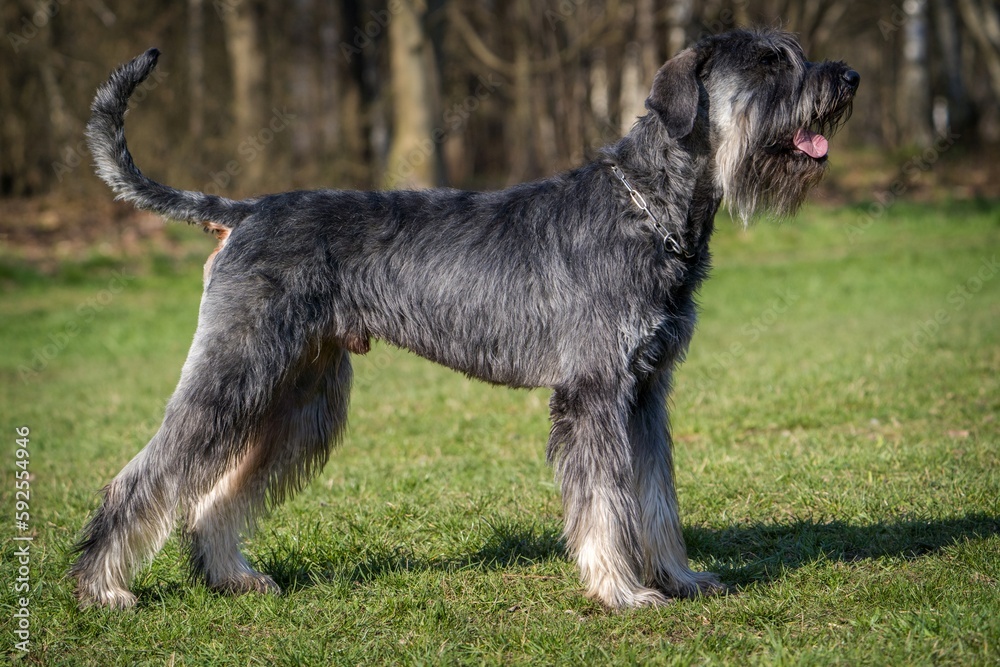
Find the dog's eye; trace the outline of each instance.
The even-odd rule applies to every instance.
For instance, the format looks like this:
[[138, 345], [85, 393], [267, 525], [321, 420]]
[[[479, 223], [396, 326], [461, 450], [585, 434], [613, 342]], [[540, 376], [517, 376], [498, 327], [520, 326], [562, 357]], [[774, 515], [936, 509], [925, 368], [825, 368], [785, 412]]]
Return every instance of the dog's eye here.
[[768, 52], [761, 55], [758, 61], [761, 66], [768, 67], [773, 67], [777, 65], [780, 61], [780, 57], [776, 53], [772, 52]]

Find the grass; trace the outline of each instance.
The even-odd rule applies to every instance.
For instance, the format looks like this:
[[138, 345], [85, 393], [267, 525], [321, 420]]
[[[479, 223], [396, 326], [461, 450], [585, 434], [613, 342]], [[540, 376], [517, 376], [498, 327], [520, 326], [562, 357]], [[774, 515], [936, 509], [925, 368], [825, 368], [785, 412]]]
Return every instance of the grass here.
[[347, 439], [324, 471], [304, 492], [278, 509], [248, 544], [248, 555], [287, 589], [282, 597], [223, 598], [188, 582], [175, 539], [135, 581], [140, 607], [129, 612], [77, 611], [66, 575], [70, 547], [104, 485], [155, 431], [195, 327], [201, 268], [194, 262], [157, 261], [141, 270], [96, 258], [47, 280], [21, 268], [1, 268], [0, 413], [8, 456], [0, 498], [9, 518], [13, 513], [14, 427], [31, 428], [31, 651], [13, 650], [17, 543], [5, 539], [0, 570], [5, 586], [1, 624], [6, 655], [23, 664], [237, 664], [246, 665], [392, 664], [995, 664], [1000, 648], [1000, 294], [1000, 208], [980, 202], [919, 207], [898, 203], [868, 226], [861, 209], [807, 209], [794, 221], [742, 231], [722, 219], [714, 244], [716, 269], [703, 290], [702, 321], [672, 399], [679, 492], [693, 565], [718, 572], [737, 592], [727, 597], [678, 602], [662, 609], [610, 614], [581, 596], [575, 568], [561, 548], [559, 494], [544, 460], [548, 394], [489, 387], [382, 345], [356, 361], [356, 384]]

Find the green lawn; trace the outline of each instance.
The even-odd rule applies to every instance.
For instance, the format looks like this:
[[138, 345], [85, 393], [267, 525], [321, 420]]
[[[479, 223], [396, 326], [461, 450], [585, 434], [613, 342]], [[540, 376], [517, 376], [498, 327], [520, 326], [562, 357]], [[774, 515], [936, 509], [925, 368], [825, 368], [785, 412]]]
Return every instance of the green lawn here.
[[[548, 393], [491, 388], [382, 345], [357, 360], [350, 426], [343, 446], [312, 485], [266, 520], [247, 548], [252, 560], [287, 589], [282, 597], [223, 598], [187, 581], [175, 538], [133, 584], [141, 604], [132, 612], [77, 611], [66, 575], [70, 547], [106, 483], [155, 431], [193, 333], [200, 290], [200, 264], [162, 260], [124, 269], [98, 257], [45, 280], [5, 259], [0, 269], [0, 420], [8, 459], [0, 492], [4, 511], [2, 635], [6, 654], [27, 664], [504, 664], [530, 662], [549, 664], [996, 664], [1000, 659], [1000, 224], [1000, 206], [970, 203], [918, 206], [899, 203], [867, 225], [860, 209], [807, 209], [791, 222], [760, 224], [746, 233], [722, 216], [714, 244], [716, 269], [702, 293], [702, 321], [672, 399], [680, 500], [693, 566], [718, 572], [736, 591], [728, 597], [678, 602], [662, 609], [609, 613], [581, 596], [574, 566], [562, 551], [558, 490], [544, 461]], [[15, 427], [30, 427], [30, 653], [15, 651], [17, 557], [14, 524]]]

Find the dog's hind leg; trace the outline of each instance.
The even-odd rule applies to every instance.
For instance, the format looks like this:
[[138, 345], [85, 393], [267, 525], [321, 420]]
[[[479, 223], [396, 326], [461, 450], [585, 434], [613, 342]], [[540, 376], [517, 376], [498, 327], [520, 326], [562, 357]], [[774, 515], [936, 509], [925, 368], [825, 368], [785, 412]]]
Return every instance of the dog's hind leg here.
[[238, 594], [248, 592], [280, 592], [279, 586], [268, 576], [255, 571], [247, 562], [240, 549], [241, 538], [252, 532], [256, 519], [270, 506], [274, 506], [296, 491], [323, 465], [346, 422], [351, 373], [349, 354], [335, 346], [298, 372], [297, 381], [275, 400], [270, 415], [246, 447], [244, 456], [233, 463], [211, 489], [190, 504], [186, 524], [193, 573], [210, 587], [225, 593]]
[[568, 548], [578, 564], [587, 595], [612, 608], [637, 607], [667, 603], [667, 598], [656, 589], [645, 586], [641, 580], [640, 515], [632, 478], [631, 452], [628, 437], [628, 394], [621, 389], [603, 381], [579, 381], [556, 387], [551, 398], [552, 428], [547, 453], [561, 479], [564, 514], [564, 532]]
[[258, 431], [273, 388], [282, 380], [276, 365], [251, 364], [235, 346], [213, 344], [220, 334], [204, 324], [206, 311], [203, 303], [202, 319], [179, 383], [167, 407], [161, 428], [149, 443], [106, 487], [102, 504], [84, 530], [84, 537], [75, 549], [80, 553], [70, 572], [77, 580], [77, 593], [81, 606], [95, 604], [116, 607], [130, 607], [136, 600], [127, 587], [134, 572], [157, 552], [173, 530], [178, 507], [214, 487], [232, 461], [244, 459], [242, 450]]
[[686, 547], [682, 533], [675, 487], [670, 438], [666, 408], [666, 402], [670, 381], [669, 373], [664, 372], [639, 389], [629, 425], [633, 451], [633, 467], [636, 491], [639, 501], [641, 521], [640, 531], [644, 582], [673, 597], [694, 597], [700, 594], [712, 594], [726, 590], [714, 574], [693, 572], [689, 567]]
[[[282, 458], [268, 450], [250, 449], [265, 436], [283, 431], [273, 425], [286, 406], [280, 399], [295, 394], [294, 388], [302, 386], [295, 362], [306, 355], [307, 342], [287, 329], [281, 331], [272, 324], [288, 312], [287, 305], [273, 300], [274, 290], [267, 282], [251, 283], [244, 282], [229, 290], [205, 290], [197, 331], [176, 391], [168, 404], [162, 426], [144, 450], [137, 455], [106, 488], [103, 503], [85, 529], [71, 573], [77, 580], [77, 593], [81, 606], [93, 604], [127, 608], [136, 602], [127, 585], [137, 568], [160, 549], [174, 526], [178, 506], [202, 507], [204, 518], [227, 516], [213, 511], [204, 496], [211, 495], [221, 500], [242, 488], [239, 482], [255, 482], [267, 471], [267, 477]], [[229, 511], [234, 520], [213, 532], [211, 555], [238, 553], [238, 544], [227, 545], [218, 535], [230, 535], [241, 513]]]
[[81, 606], [98, 605], [124, 609], [135, 604], [135, 597], [127, 588], [135, 571], [161, 548], [173, 529], [181, 482], [162, 427], [145, 448], [131, 460], [105, 489], [102, 505], [90, 520], [76, 549], [79, 554], [70, 571], [77, 580], [76, 592]]

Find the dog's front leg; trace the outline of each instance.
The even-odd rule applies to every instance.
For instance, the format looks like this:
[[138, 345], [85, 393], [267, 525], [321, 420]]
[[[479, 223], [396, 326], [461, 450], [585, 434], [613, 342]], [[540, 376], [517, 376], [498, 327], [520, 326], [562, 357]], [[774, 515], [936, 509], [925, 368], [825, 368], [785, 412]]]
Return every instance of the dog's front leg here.
[[661, 592], [643, 585], [641, 578], [640, 513], [634, 490], [628, 428], [629, 398], [619, 385], [598, 381], [584, 380], [556, 387], [551, 400], [552, 425], [548, 453], [561, 479], [566, 543], [579, 566], [587, 595], [613, 609], [661, 604], [669, 601]]
[[639, 389], [629, 424], [632, 445], [636, 495], [639, 503], [643, 582], [673, 597], [694, 597], [701, 594], [712, 594], [723, 592], [725, 588], [714, 574], [693, 571], [689, 568], [685, 542], [683, 537], [675, 489], [670, 437], [666, 408], [666, 403], [670, 382], [669, 372], [664, 371]]

